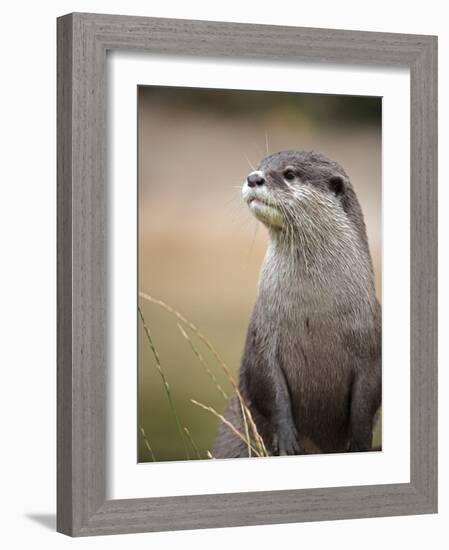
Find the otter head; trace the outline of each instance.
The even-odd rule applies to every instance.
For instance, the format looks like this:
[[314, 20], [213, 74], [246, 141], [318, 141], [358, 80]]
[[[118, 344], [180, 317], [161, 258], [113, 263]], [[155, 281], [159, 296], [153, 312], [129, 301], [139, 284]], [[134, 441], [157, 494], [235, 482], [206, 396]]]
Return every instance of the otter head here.
[[348, 177], [341, 166], [317, 152], [311, 152], [290, 150], [272, 154], [261, 161], [256, 170], [249, 174], [242, 188], [243, 198], [256, 218], [271, 229], [278, 230], [297, 227], [306, 224], [317, 227], [317, 217], [322, 218], [321, 222], [331, 223], [333, 215], [336, 219], [346, 216], [356, 198]]

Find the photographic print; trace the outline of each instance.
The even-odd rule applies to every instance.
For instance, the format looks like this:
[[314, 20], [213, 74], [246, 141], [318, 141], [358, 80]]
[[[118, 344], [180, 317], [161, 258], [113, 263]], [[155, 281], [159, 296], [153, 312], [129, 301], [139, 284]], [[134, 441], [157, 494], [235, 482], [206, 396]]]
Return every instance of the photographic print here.
[[437, 40], [434, 36], [79, 13], [58, 17], [58, 208], [57, 531], [72, 536], [84, 536], [434, 513], [438, 512], [437, 413]]
[[381, 300], [382, 238], [381, 234], [382, 104], [380, 97], [148, 86], [138, 87], [138, 367], [138, 462], [264, 457], [324, 453], [381, 451], [381, 397], [382, 391]]

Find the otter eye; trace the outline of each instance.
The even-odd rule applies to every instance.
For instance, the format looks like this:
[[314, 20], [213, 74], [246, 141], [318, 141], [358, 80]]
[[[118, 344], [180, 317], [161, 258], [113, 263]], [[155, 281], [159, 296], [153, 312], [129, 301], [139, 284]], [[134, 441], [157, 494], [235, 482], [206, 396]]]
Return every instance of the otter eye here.
[[295, 179], [295, 174], [293, 170], [289, 169], [288, 169], [284, 171], [283, 176], [286, 180], [291, 181], [294, 179]]
[[331, 189], [335, 194], [335, 195], [339, 195], [343, 193], [344, 191], [344, 182], [342, 177], [338, 176], [332, 176], [329, 181], [329, 185]]

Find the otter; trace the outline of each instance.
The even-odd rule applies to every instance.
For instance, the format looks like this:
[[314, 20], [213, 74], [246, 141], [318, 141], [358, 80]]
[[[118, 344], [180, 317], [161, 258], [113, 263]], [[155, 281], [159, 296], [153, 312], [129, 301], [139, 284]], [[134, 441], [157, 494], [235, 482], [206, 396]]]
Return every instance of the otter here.
[[[252, 312], [239, 372], [238, 388], [270, 455], [286, 455], [370, 451], [375, 419], [381, 403], [381, 308], [375, 294], [373, 268], [362, 211], [349, 177], [341, 166], [318, 152], [289, 150], [273, 154], [262, 160], [256, 170], [249, 174], [242, 188], [242, 196], [254, 216], [268, 228], [269, 242], [260, 274], [257, 299]], [[213, 451], [214, 458], [251, 457], [248, 445], [223, 423], [215, 440]], [[245, 433], [239, 398], [234, 394], [223, 414], [241, 433]]]

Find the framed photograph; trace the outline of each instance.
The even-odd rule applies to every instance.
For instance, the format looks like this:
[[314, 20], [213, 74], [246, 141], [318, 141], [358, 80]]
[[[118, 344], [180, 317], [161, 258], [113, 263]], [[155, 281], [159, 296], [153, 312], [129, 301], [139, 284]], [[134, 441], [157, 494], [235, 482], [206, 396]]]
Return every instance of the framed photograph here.
[[77, 536], [431, 513], [437, 509], [437, 38], [427, 36], [72, 13], [58, 19], [58, 532]]

